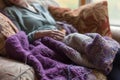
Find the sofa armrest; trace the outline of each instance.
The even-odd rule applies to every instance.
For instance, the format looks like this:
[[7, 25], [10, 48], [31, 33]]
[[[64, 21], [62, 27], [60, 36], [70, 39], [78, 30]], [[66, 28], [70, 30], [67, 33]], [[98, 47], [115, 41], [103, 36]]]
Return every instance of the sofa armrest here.
[[0, 80], [37, 80], [35, 74], [34, 69], [28, 65], [26, 65], [23, 63], [10, 59], [3, 57], [0, 56]]
[[112, 26], [110, 27], [111, 29], [112, 35], [113, 39], [114, 39], [120, 43], [120, 27], [116, 27]]

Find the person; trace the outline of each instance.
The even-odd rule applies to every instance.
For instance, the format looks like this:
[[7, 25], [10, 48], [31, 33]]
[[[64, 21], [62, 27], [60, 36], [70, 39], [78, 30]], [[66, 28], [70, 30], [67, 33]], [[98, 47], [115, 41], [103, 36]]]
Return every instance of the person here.
[[[29, 41], [31, 42], [40, 38], [47, 36], [57, 40], [61, 40], [60, 41], [64, 39], [65, 35], [66, 37], [65, 31], [63, 32], [59, 30], [56, 26], [56, 22], [55, 21], [52, 17], [48, 10], [43, 7], [40, 5], [36, 3], [30, 4], [29, 4], [27, 0], [3, 0], [6, 4], [13, 5], [10, 7], [8, 7], [4, 9], [6, 13], [7, 13], [14, 19], [15, 19], [16, 22], [15, 23], [17, 27], [21, 30], [25, 31], [28, 36]], [[108, 76], [108, 78], [112, 76], [113, 75], [111, 75], [115, 67], [114, 66], [111, 72]], [[108, 79], [111, 80], [119, 80], [117, 79], [113, 78], [115, 79]], [[119, 76], [118, 74], [120, 74], [120, 71], [119, 73], [115, 73]], [[84, 35], [83, 37], [85, 37]], [[120, 53], [120, 50], [119, 51]]]
[[[56, 26], [56, 22], [55, 21], [52, 17], [48, 11], [48, 10], [41, 6], [37, 3], [34, 3], [30, 5], [27, 0], [3, 0], [6, 4], [11, 6], [12, 7], [8, 7], [4, 9], [7, 14], [10, 15], [11, 18], [15, 20], [15, 22], [14, 22], [16, 26], [17, 26], [19, 30], [21, 30], [25, 31], [28, 36], [29, 41], [31, 42], [42, 37], [47, 36], [51, 37], [57, 40], [62, 40], [64, 38], [65, 34], [66, 33], [59, 30], [58, 29]], [[16, 6], [13, 6], [14, 5]]]
[[[64, 42], [65, 44], [69, 43], [74, 44], [74, 41], [70, 40], [73, 42], [68, 42], [66, 41], [70, 41], [66, 39], [75, 35], [81, 35], [79, 36], [86, 38], [80, 41], [79, 39], [79, 43], [81, 43], [86, 39], [88, 39], [88, 37], [84, 35], [80, 34], [77, 34], [77, 33], [71, 36], [69, 34], [69, 36], [65, 38], [66, 34], [66, 31], [61, 31], [60, 32], [59, 27], [56, 26], [56, 22], [51, 15], [48, 10], [44, 7], [37, 3], [29, 4], [27, 0], [3, 0], [5, 4], [6, 4], [11, 7], [8, 7], [4, 9], [5, 13], [10, 16], [13, 20], [15, 24], [18, 28], [20, 30], [25, 31], [28, 36], [28, 38], [29, 42], [33, 42], [38, 39], [44, 37], [50, 37], [56, 40], [58, 40]], [[85, 60], [81, 61], [85, 63], [84, 65], [86, 65], [89, 63]], [[89, 66], [92, 66], [90, 63]], [[79, 47], [81, 46], [79, 45], [78, 45]], [[72, 47], [75, 45], [71, 46]]]
[[[32, 42], [40, 38], [45, 37], [50, 37], [56, 40], [62, 41], [66, 35], [66, 31], [64, 30], [59, 30], [59, 27], [56, 26], [56, 21], [53, 19], [48, 10], [37, 3], [29, 4], [27, 0], [3, 0], [5, 4], [9, 5], [11, 7], [8, 7], [4, 9], [5, 13], [7, 13], [8, 16], [13, 20], [15, 24], [18, 28], [18, 29], [23, 31], [27, 34], [29, 42]], [[94, 80], [96, 77], [92, 74], [90, 74], [85, 77], [90, 80]], [[51, 63], [55, 62], [54, 61], [49, 59], [48, 61], [45, 61], [44, 66], [49, 65], [46, 63], [50, 63], [52, 65], [56, 65]], [[35, 70], [41, 70], [39, 66], [38, 68], [38, 63], [36, 67], [36, 64], [32, 64], [32, 62], [29, 63], [29, 64], [33, 66], [34, 67], [35, 65]], [[44, 78], [46, 78], [46, 76], [39, 74], [38, 75], [38, 79], [40, 80], [51, 80], [49, 79], [41, 79], [41, 75]], [[81, 67], [74, 66], [78, 68], [78, 74], [76, 75], [79, 75], [80, 72], [79, 71]], [[27, 61], [29, 62], [29, 57], [30, 57], [29, 55]], [[34, 59], [30, 58], [30, 62], [31, 61]], [[77, 73], [76, 72], [75, 70], [73, 74]], [[37, 56], [38, 55], [41, 56], [38, 52]], [[34, 58], [38, 60], [37, 58], [40, 58], [38, 57]], [[40, 61], [41, 60], [44, 58], [41, 57]], [[82, 77], [80, 76], [78, 77], [76, 78], [78, 79], [80, 77]], [[8, 50], [10, 54], [11, 51]], [[40, 71], [35, 71], [38, 72], [42, 72]], [[21, 56], [21, 51], [20, 54]], [[46, 58], [45, 60], [47, 60]], [[34, 62], [36, 61], [32, 61]], [[42, 60], [41, 62], [43, 62]], [[60, 64], [62, 64], [61, 62]], [[73, 69], [75, 69], [74, 67]], [[40, 79], [39, 78], [40, 75]], [[60, 73], [61, 75], [61, 72]]]

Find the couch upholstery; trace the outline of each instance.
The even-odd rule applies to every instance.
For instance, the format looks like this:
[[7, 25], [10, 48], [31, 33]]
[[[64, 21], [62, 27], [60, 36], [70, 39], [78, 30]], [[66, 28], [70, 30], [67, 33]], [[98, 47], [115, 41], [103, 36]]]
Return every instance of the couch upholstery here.
[[9, 59], [1, 57], [0, 58], [0, 80], [36, 80], [34, 75], [34, 71], [31, 67], [20, 62], [19, 62]]
[[110, 29], [111, 27], [112, 37], [114, 39], [120, 43], [120, 27], [111, 26]]

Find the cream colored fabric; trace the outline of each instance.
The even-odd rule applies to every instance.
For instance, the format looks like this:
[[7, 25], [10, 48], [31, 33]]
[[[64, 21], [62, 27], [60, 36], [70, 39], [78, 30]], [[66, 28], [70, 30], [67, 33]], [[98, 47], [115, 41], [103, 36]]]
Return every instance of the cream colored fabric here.
[[5, 56], [6, 56], [5, 46], [5, 42], [6, 38], [12, 35], [13, 35], [18, 32], [18, 30], [15, 25], [11, 22], [11, 20], [1, 13], [0, 14], [0, 55]]
[[1, 57], [0, 58], [0, 80], [35, 80], [35, 74], [33, 69], [29, 66], [19, 62], [12, 60]]
[[120, 44], [120, 27], [113, 27], [115, 26], [111, 27], [110, 26], [112, 34], [112, 38], [119, 42]]
[[42, 5], [46, 7], [48, 7], [50, 5], [55, 6], [59, 6], [59, 4], [54, 0], [27, 0], [31, 3], [34, 2], [38, 2]]
[[[59, 4], [54, 0], [28, 0], [30, 3], [35, 2], [39, 2], [40, 4], [45, 6], [48, 7], [48, 5], [59, 6]], [[3, 0], [0, 0], [0, 9], [2, 9], [6, 7], [6, 6], [3, 2]]]

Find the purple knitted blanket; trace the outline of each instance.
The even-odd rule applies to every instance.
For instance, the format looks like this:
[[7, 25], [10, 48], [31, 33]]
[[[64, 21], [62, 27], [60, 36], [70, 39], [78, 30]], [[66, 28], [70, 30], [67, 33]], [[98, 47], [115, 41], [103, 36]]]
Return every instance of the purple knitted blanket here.
[[[27, 37], [27, 36], [24, 32], [20, 32], [10, 37], [6, 40], [6, 50], [9, 57], [16, 60], [23, 62], [25, 62], [29, 65], [33, 67], [35, 71], [38, 78], [38, 80], [86, 80], [86, 75], [90, 73], [90, 70], [80, 66], [73, 65], [73, 62], [64, 54], [73, 52], [74, 54], [75, 50], [65, 45], [64, 43], [60, 42], [48, 37], [43, 38], [36, 41], [32, 44], [29, 44]], [[46, 43], [48, 44], [45, 44]]]

